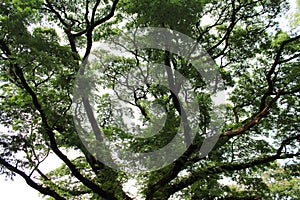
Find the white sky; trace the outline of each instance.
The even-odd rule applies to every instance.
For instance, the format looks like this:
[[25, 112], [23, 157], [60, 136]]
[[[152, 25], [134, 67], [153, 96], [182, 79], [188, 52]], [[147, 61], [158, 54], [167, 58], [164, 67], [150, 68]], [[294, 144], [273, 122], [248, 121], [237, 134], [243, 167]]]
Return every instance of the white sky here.
[[[13, 182], [11, 179], [7, 178], [3, 175], [0, 175], [0, 199], [3, 200], [21, 200], [19, 199], [26, 200], [39, 200], [44, 199], [39, 194], [39, 192], [27, 185], [23, 178], [17, 175], [15, 176]], [[60, 159], [53, 155], [49, 155], [47, 159], [41, 164], [40, 169], [45, 173], [46, 173], [60, 166], [62, 162], [61, 163]], [[2, 130], [3, 132], [3, 127], [0, 127]]]
[[19, 177], [15, 177], [15, 180], [13, 181], [9, 180], [5, 181], [5, 177], [1, 175], [0, 180], [0, 198], [3, 200], [18, 200], [22, 199], [27, 200], [39, 200], [43, 199], [38, 195], [37, 191], [28, 186], [24, 180], [23, 179]]
[[[41, 200], [43, 199], [36, 190], [35, 190], [26, 184], [26, 183], [22, 178], [18, 176], [14, 177], [14, 181], [10, 180], [9, 178], [7, 181], [4, 175], [0, 175], [0, 199], [3, 200], [21, 200], [19, 199], [28, 200]], [[47, 171], [48, 171], [52, 168], [53, 169], [56, 167], [58, 167], [60, 162], [57, 158], [53, 157], [47, 160], [49, 161], [43, 165], [42, 168], [43, 169]], [[290, 0], [292, 9], [296, 9], [296, 0]], [[132, 190], [134, 190], [131, 192], [136, 193], [135, 189], [137, 188], [131, 188], [133, 187], [127, 185], [127, 189]]]

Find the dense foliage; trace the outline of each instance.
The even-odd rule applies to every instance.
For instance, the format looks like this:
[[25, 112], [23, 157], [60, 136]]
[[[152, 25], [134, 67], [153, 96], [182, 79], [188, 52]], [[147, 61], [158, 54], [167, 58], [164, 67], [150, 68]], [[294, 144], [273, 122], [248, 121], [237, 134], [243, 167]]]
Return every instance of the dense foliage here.
[[[0, 94], [0, 122], [3, 127], [0, 140], [0, 173], [12, 177], [16, 174], [24, 178], [29, 185], [50, 199], [170, 199], [296, 199], [300, 197], [299, 158], [300, 128], [299, 124], [300, 108], [300, 36], [297, 31], [299, 20], [294, 20], [292, 28], [283, 31], [279, 26], [278, 18], [288, 11], [288, 1], [282, 0], [113, 0], [2, 0], [0, 10]], [[201, 113], [195, 113], [196, 135], [187, 151], [170, 165], [158, 170], [136, 174], [126, 173], [109, 167], [100, 162], [81, 142], [75, 127], [72, 109], [73, 90], [77, 74], [83, 62], [91, 52], [94, 42], [103, 40], [130, 29], [135, 29], [141, 27], [160, 27], [175, 30], [187, 35], [199, 43], [216, 63], [224, 81], [220, 82], [216, 81], [216, 90], [225, 87], [229, 96], [227, 102], [223, 107], [224, 122], [219, 133], [219, 140], [211, 152], [205, 157], [198, 155], [209, 125], [213, 121], [212, 110], [211, 93], [205, 92], [205, 85], [199, 73], [184, 59], [167, 51], [152, 49], [141, 49], [137, 51], [128, 51], [132, 56], [125, 59], [115, 59], [106, 69], [99, 84], [114, 89], [126, 72], [138, 69], [144, 63], [162, 63], [169, 67], [171, 75], [176, 70], [189, 79], [197, 98]], [[149, 85], [132, 91], [133, 98], [129, 98], [128, 103], [140, 112], [140, 120], [146, 124], [156, 113], [148, 108], [151, 103], [160, 103], [167, 114], [166, 124], [158, 134], [146, 139], [136, 139], [132, 136], [134, 129], [122, 129], [122, 119], [117, 111], [110, 105], [109, 94], [99, 95], [98, 115], [98, 126], [102, 133], [114, 140], [123, 140], [132, 151], [143, 152], [160, 148], [170, 141], [176, 132], [183, 112], [172, 92], [156, 85]], [[61, 159], [62, 166], [50, 172], [46, 172], [40, 166], [50, 155], [54, 155]], [[137, 195], [124, 190], [124, 185], [136, 179]], [[68, 149], [77, 152], [77, 157], [73, 159], [68, 158]], [[90, 100], [88, 96], [83, 98], [88, 109]]]

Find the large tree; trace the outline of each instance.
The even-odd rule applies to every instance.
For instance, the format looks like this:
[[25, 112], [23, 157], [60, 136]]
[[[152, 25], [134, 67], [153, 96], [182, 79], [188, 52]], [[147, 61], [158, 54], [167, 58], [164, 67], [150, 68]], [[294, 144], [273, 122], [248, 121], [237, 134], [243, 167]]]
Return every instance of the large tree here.
[[[137, 180], [139, 198], [154, 199], [254, 199], [299, 198], [299, 148], [300, 136], [299, 132], [300, 60], [300, 35], [292, 29], [284, 31], [279, 28], [278, 18], [288, 10], [287, 1], [281, 0], [167, 0], [163, 1], [149, 0], [102, 0], [2, 0], [0, 11], [0, 56], [1, 98], [0, 123], [7, 128], [1, 131], [0, 146], [0, 173], [12, 178], [16, 174], [25, 179], [26, 183], [50, 199], [133, 199], [137, 198], [124, 189], [124, 184], [133, 179]], [[126, 55], [112, 58], [104, 50], [97, 53], [106, 61], [105, 67], [99, 76], [95, 84], [110, 90], [114, 93], [79, 93], [79, 100], [87, 114], [91, 127], [89, 135], [101, 143], [104, 136], [110, 139], [112, 144], [118, 144], [133, 152], [149, 152], [162, 148], [174, 137], [186, 117], [177, 94], [172, 88], [183, 88], [175, 70], [189, 80], [200, 113], [193, 113], [190, 126], [183, 125], [183, 143], [191, 143], [185, 152], [172, 162], [160, 169], [132, 174], [107, 165], [99, 160], [97, 155], [83, 143], [78, 131], [80, 125], [72, 109], [74, 98], [73, 90], [76, 85], [76, 79], [84, 74], [87, 59], [91, 52], [94, 42], [109, 39], [127, 30], [136, 30], [143, 27], [158, 27], [181, 32], [198, 42], [215, 62], [222, 81], [214, 80], [215, 91], [209, 93], [205, 80], [188, 60], [165, 49], [127, 49]], [[132, 87], [122, 82], [129, 72], [141, 70], [143, 66], [151, 66], [152, 62], [166, 65], [168, 87], [163, 87], [150, 81], [139, 87]], [[151, 136], [146, 138], [134, 137], [141, 130], [137, 127], [128, 128], [122, 115], [139, 116], [139, 121], [145, 124], [162, 119], [155, 109], [148, 108], [154, 103], [160, 105], [166, 116], [164, 125], [156, 135], [154, 126], [147, 129]], [[225, 118], [217, 134], [219, 138], [211, 152], [205, 156], [198, 154], [209, 128], [218, 116]], [[219, 107], [221, 114], [215, 117], [211, 94], [225, 88], [229, 97], [225, 104]], [[40, 166], [50, 155], [56, 155], [63, 163], [61, 167], [46, 173]], [[115, 106], [116, 96], [118, 101], [131, 106], [126, 114]], [[67, 155], [68, 150], [75, 150], [79, 156], [71, 160]], [[189, 133], [193, 127], [196, 136], [189, 142]], [[96, 101], [97, 115], [89, 115]]]

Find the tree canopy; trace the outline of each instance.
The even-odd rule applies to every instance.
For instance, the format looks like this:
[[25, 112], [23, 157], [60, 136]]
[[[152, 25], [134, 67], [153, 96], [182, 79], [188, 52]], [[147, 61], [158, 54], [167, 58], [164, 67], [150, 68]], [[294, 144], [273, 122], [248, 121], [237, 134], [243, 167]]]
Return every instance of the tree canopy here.
[[[215, 199], [295, 199], [300, 196], [299, 159], [300, 128], [299, 124], [300, 108], [300, 36], [295, 27], [288, 30], [281, 30], [278, 19], [288, 11], [288, 1], [280, 0], [112, 0], [2, 0], [0, 10], [0, 125], [6, 128], [0, 131], [0, 173], [8, 177], [21, 176], [29, 186], [40, 192], [45, 198], [61, 200], [70, 199]], [[136, 42], [130, 50], [119, 43], [128, 44], [130, 39], [113, 40], [114, 45], [125, 48], [125, 55], [112, 56], [104, 49], [96, 53], [104, 64], [98, 74], [87, 74], [87, 61], [97, 42], [110, 41], [123, 33], [134, 32], [147, 27], [160, 28], [196, 41], [209, 56], [199, 61], [202, 67], [210, 61], [218, 74], [208, 81], [187, 57], [171, 52], [169, 47], [174, 44], [192, 48], [179, 39], [168, 38], [160, 44], [162, 48], [134, 48]], [[122, 150], [137, 153], [155, 152], [173, 141], [179, 131], [183, 132], [175, 144], [182, 144], [154, 160], [146, 160], [150, 163], [165, 163], [161, 168], [133, 173], [108, 165], [99, 158], [99, 153], [90, 150], [104, 143], [104, 137], [113, 145], [119, 146]], [[56, 155], [63, 163], [60, 167], [46, 173], [41, 165], [50, 155]], [[218, 123], [217, 141], [205, 155], [199, 154], [204, 144], [209, 144], [207, 138], [211, 138], [211, 125]], [[226, 101], [217, 106], [213, 105], [213, 95], [226, 89]], [[100, 157], [105, 155], [110, 162], [115, 162], [113, 147], [110, 152], [100, 151]], [[193, 103], [199, 109], [191, 109], [190, 116], [186, 112], [184, 101]], [[137, 193], [133, 194], [125, 189], [125, 184], [133, 184], [134, 179]], [[127, 117], [136, 118], [131, 128], [126, 121]], [[176, 159], [169, 162], [168, 158], [183, 150]], [[82, 80], [85, 84], [78, 94], [73, 92], [80, 86]], [[76, 151], [76, 157], [71, 159], [67, 151]], [[81, 109], [87, 115], [88, 123], [84, 123]], [[85, 131], [88, 136], [82, 139], [79, 130]], [[166, 68], [154, 67], [154, 63], [161, 63]], [[205, 68], [205, 73], [210, 73], [211, 68]], [[142, 168], [139, 162], [130, 161]], [[139, 137], [144, 130], [146, 137]], [[90, 65], [92, 71], [98, 65]], [[128, 165], [126, 161], [120, 161], [122, 165]], [[182, 80], [188, 80], [189, 84], [185, 85]], [[94, 87], [100, 91], [91, 91]], [[148, 80], [137, 84], [142, 79]]]

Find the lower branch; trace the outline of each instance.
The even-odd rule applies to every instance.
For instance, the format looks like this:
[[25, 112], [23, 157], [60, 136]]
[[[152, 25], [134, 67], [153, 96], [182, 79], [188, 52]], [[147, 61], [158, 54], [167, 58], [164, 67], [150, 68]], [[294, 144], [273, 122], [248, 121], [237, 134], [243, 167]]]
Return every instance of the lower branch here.
[[215, 174], [232, 171], [236, 171], [249, 168], [252, 167], [262, 165], [280, 159], [292, 158], [296, 157], [300, 155], [300, 152], [293, 154], [282, 154], [282, 150], [284, 146], [291, 142], [293, 140], [299, 140], [300, 136], [300, 135], [297, 135], [297, 136], [284, 140], [281, 145], [277, 151], [274, 155], [262, 158], [259, 158], [249, 162], [241, 163], [237, 163], [225, 164], [218, 166], [211, 167], [197, 171], [193, 171], [191, 175], [181, 179], [180, 181], [174, 184], [166, 186], [163, 192], [168, 197], [177, 192], [185, 188], [199, 180], [206, 177], [211, 174]]
[[13, 166], [2, 158], [0, 158], [0, 164], [7, 168], [9, 170], [19, 175], [25, 180], [28, 185], [37, 190], [41, 193], [45, 195], [48, 195], [52, 197], [57, 200], [66, 200], [65, 198], [61, 196], [55, 191], [47, 187], [44, 187], [40, 185], [35, 182], [24, 172], [20, 170], [16, 167]]

